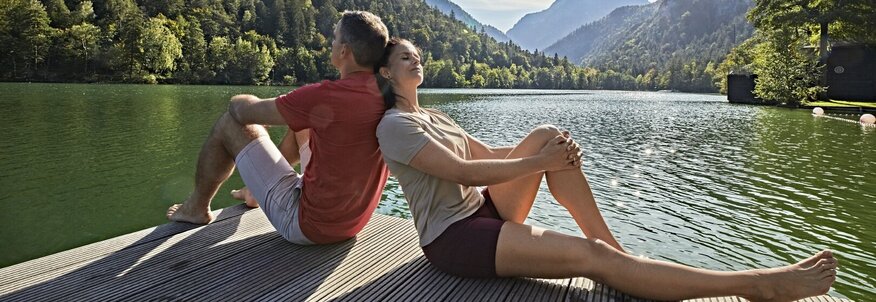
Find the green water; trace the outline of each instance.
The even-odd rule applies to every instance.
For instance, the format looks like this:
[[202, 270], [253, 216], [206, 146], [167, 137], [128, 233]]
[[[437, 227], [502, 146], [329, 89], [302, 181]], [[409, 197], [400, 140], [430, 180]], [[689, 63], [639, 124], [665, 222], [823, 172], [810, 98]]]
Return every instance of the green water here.
[[[467, 131], [489, 144], [506, 145], [519, 141], [531, 128], [548, 122], [570, 130], [586, 152], [584, 167], [605, 218], [621, 243], [632, 253], [712, 269], [745, 269], [786, 264], [824, 247], [835, 250], [842, 263], [832, 295], [864, 301], [876, 296], [874, 243], [876, 231], [876, 129], [834, 119], [815, 118], [806, 111], [727, 104], [722, 96], [672, 93], [587, 91], [583, 92], [500, 90], [424, 90], [420, 102], [447, 112]], [[246, 87], [34, 84], [0, 84], [0, 213], [0, 267], [164, 223], [164, 212], [169, 205], [183, 199], [192, 188], [196, 154], [211, 124], [222, 112], [229, 97], [242, 92], [268, 97], [288, 92], [288, 87]], [[544, 184], [527, 222], [571, 234], [580, 234], [570, 216], [551, 198]], [[407, 218], [411, 217], [397, 184], [391, 178], [377, 212]], [[225, 192], [242, 185], [236, 174], [221, 190], [214, 209], [236, 204]]]

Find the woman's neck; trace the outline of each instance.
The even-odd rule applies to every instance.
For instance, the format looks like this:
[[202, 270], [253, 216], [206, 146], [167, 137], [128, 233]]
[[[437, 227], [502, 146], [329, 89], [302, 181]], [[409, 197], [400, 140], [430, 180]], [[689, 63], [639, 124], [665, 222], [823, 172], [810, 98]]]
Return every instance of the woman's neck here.
[[401, 87], [394, 87], [395, 93], [398, 94], [396, 107], [403, 111], [410, 112], [419, 112], [419, 107], [417, 95], [417, 88], [413, 87], [409, 89], [405, 89]]

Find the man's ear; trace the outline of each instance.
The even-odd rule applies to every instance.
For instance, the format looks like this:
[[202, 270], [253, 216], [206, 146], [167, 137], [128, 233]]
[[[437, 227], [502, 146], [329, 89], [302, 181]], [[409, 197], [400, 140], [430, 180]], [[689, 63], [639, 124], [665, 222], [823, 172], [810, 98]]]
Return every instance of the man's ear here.
[[345, 57], [348, 55], [352, 56], [352, 54], [351, 50], [346, 43], [343, 43], [341, 46], [340, 57], [344, 58]]

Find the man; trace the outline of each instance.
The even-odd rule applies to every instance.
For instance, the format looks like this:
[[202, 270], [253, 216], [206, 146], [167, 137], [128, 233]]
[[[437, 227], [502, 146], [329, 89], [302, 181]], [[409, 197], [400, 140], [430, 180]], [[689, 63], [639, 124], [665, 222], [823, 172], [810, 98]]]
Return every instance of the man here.
[[[380, 199], [388, 174], [374, 133], [384, 111], [384, 105], [372, 68], [380, 59], [388, 39], [388, 29], [377, 16], [367, 12], [346, 11], [335, 28], [331, 52], [331, 62], [340, 71], [341, 79], [302, 87], [275, 99], [262, 99], [249, 95], [239, 95], [232, 98], [228, 111], [216, 122], [199, 155], [194, 191], [184, 203], [169, 207], [167, 216], [170, 220], [201, 224], [211, 223], [210, 203], [220, 186], [231, 174], [236, 164], [243, 180], [272, 224], [285, 239], [296, 244], [327, 244], [352, 238], [364, 227]], [[307, 173], [302, 179], [272, 142], [262, 125], [287, 125], [292, 133], [309, 129], [312, 154]]]

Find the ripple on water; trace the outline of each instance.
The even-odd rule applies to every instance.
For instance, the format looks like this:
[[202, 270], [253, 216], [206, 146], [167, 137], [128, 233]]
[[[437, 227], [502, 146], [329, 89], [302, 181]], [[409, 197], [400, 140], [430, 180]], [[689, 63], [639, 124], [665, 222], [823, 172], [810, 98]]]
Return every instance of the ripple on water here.
[[[712, 269], [745, 269], [786, 264], [824, 248], [834, 249], [843, 264], [831, 294], [861, 300], [876, 296], [873, 248], [876, 236], [876, 129], [834, 120], [814, 118], [804, 111], [727, 104], [722, 96], [691, 94], [599, 91], [572, 92], [566, 91], [470, 90], [424, 90], [422, 104], [444, 110], [472, 135], [491, 145], [514, 145], [536, 126], [550, 123], [569, 130], [585, 151], [584, 168], [602, 212], [619, 241], [634, 254]], [[4, 249], [0, 259], [8, 263], [7, 252], [36, 256], [165, 222], [161, 215], [168, 204], [183, 198], [189, 192], [198, 149], [230, 96], [242, 92], [272, 97], [289, 88], [110, 85], [0, 84], [0, 93], [18, 96], [0, 98], [0, 128], [4, 131], [0, 146], [0, 180], [3, 188], [16, 187], [15, 192], [0, 190], [0, 200], [5, 206], [0, 221], [15, 221], [16, 228], [0, 229], [0, 239], [16, 249]], [[570, 234], [581, 235], [576, 223], [542, 185], [527, 222]], [[390, 179], [377, 212], [410, 219], [410, 212], [396, 180]], [[32, 244], [20, 238], [29, 238], [48, 243], [42, 250], [22, 252]], [[217, 198], [218, 206], [231, 204], [226, 197]], [[239, 179], [232, 177], [228, 186], [240, 186]]]
[[[728, 105], [721, 96], [624, 92], [571, 95], [529, 95], [479, 96], [472, 102], [436, 101], [429, 104], [448, 113], [468, 132], [489, 144], [504, 145], [515, 143], [538, 124], [549, 123], [570, 130], [585, 152], [584, 167], [600, 207], [619, 240], [635, 254], [713, 269], [744, 269], [788, 264], [824, 248], [834, 249], [844, 263], [833, 294], [855, 298], [876, 295], [869, 268], [876, 226], [870, 217], [875, 214], [876, 174], [873, 169], [861, 170], [876, 162], [876, 149], [862, 146], [876, 146], [874, 135], [846, 123], [831, 123], [814, 120], [806, 113], [785, 109]], [[572, 234], [581, 234], [574, 222], [552, 199], [544, 184], [527, 221]]]

